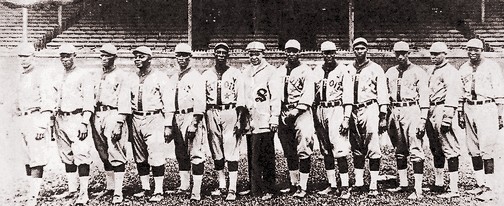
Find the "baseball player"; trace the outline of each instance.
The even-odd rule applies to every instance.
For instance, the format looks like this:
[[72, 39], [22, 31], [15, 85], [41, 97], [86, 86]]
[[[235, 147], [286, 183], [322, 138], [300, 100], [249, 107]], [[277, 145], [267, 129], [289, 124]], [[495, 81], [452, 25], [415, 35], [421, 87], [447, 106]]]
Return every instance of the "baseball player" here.
[[43, 81], [46, 74], [39, 69], [35, 67], [34, 63], [35, 55], [35, 49], [33, 45], [29, 43], [21, 43], [17, 48], [17, 53], [21, 64], [21, 68], [18, 81], [19, 87], [16, 93], [18, 95], [16, 99], [16, 117], [13, 119], [18, 127], [16, 131], [22, 140], [25, 154], [25, 159], [26, 174], [30, 177], [30, 188], [28, 191], [28, 200], [25, 205], [36, 205], [41, 185], [43, 181], [43, 177], [44, 167], [48, 161], [47, 155], [45, 151], [48, 146], [47, 138], [44, 137], [50, 121], [50, 117], [53, 109], [51, 102], [51, 90], [50, 85]]
[[307, 185], [311, 164], [311, 158], [314, 140], [313, 139], [314, 130], [313, 119], [311, 108], [314, 98], [314, 83], [311, 68], [305, 64], [299, 61], [300, 51], [300, 43], [296, 40], [288, 40], [285, 45], [285, 51], [287, 58], [287, 63], [279, 67], [278, 71], [284, 80], [283, 83], [282, 109], [280, 118], [282, 120], [278, 127], [278, 136], [280, 140], [289, 171], [291, 186], [280, 191], [284, 193], [294, 192], [294, 197], [302, 198], [306, 196]]
[[246, 96], [245, 101], [246, 108], [250, 115], [249, 123], [250, 141], [250, 149], [251, 157], [249, 162], [250, 166], [250, 179], [252, 194], [256, 196], [261, 196], [261, 200], [266, 200], [271, 199], [276, 192], [275, 187], [276, 172], [275, 161], [274, 135], [278, 128], [278, 122], [280, 114], [281, 96], [281, 78], [278, 74], [275, 67], [269, 64], [264, 58], [265, 45], [260, 42], [252, 42], [247, 45], [246, 49], [249, 55], [250, 64], [246, 65], [243, 71], [244, 75], [245, 89]]
[[483, 49], [483, 44], [481, 40], [477, 39], [472, 39], [467, 42], [467, 48], [469, 60], [461, 66], [459, 71], [462, 78], [463, 88], [463, 101], [464, 99], [463, 111], [458, 112], [459, 127], [466, 129], [466, 135], [467, 147], [471, 156], [477, 187], [469, 192], [480, 195], [477, 199], [486, 200], [494, 199], [494, 194], [490, 192], [494, 170], [494, 154], [498, 131], [503, 128], [502, 116], [504, 99], [504, 89], [503, 78], [500, 65], [491, 60], [481, 57], [481, 53]]
[[377, 181], [379, 173], [381, 154], [379, 140], [379, 135], [385, 131], [386, 125], [386, 115], [388, 102], [388, 93], [384, 71], [381, 66], [368, 59], [367, 54], [368, 41], [363, 38], [356, 38], [353, 43], [353, 47], [356, 58], [354, 63], [349, 66], [350, 70], [350, 74], [354, 76], [353, 87], [354, 97], [353, 101], [354, 103], [350, 120], [350, 141], [353, 154], [353, 158], [355, 170], [355, 190], [362, 190], [364, 185], [363, 176], [364, 172], [365, 158], [369, 158], [369, 168], [371, 177], [368, 196], [375, 196], [378, 194], [377, 187]]
[[391, 103], [391, 112], [388, 125], [388, 132], [390, 137], [394, 137], [392, 142], [396, 150], [396, 158], [398, 170], [399, 182], [399, 187], [387, 190], [391, 192], [402, 192], [407, 191], [408, 184], [407, 171], [407, 161], [409, 156], [413, 166], [414, 178], [414, 186], [415, 192], [408, 196], [408, 199], [415, 199], [422, 198], [422, 188], [423, 172], [425, 155], [423, 151], [423, 138], [425, 134], [425, 124], [429, 107], [428, 90], [428, 75], [421, 67], [414, 64], [409, 61], [409, 44], [403, 41], [394, 44], [393, 48], [398, 65], [389, 68], [386, 73]]
[[92, 118], [92, 124], [93, 138], [96, 149], [104, 165], [106, 177], [106, 191], [101, 196], [113, 194], [112, 203], [114, 204], [123, 202], [122, 186], [125, 172], [126, 154], [126, 150], [125, 146], [127, 139], [124, 135], [126, 135], [126, 127], [125, 120], [127, 115], [131, 113], [131, 90], [129, 78], [129, 74], [125, 71], [117, 68], [114, 64], [117, 57], [117, 50], [115, 46], [111, 44], [104, 44], [100, 50], [100, 54], [102, 65], [102, 71], [101, 78], [95, 90], [95, 98], [96, 100], [95, 113]]
[[77, 68], [74, 62], [76, 55], [76, 48], [70, 44], [62, 44], [59, 49], [60, 59], [64, 67], [63, 77], [60, 78], [57, 87], [58, 95], [55, 128], [57, 135], [56, 141], [58, 146], [60, 158], [65, 165], [65, 169], [67, 173], [69, 191], [68, 191], [56, 197], [61, 197], [70, 198], [75, 196], [77, 192], [77, 170], [79, 175], [80, 188], [79, 195], [76, 201], [76, 205], [83, 205], [87, 203], [89, 199], [88, 192], [90, 165], [92, 161], [90, 153], [92, 144], [87, 138], [88, 134], [88, 127], [90, 123], [90, 118], [94, 109], [95, 104], [93, 83], [89, 73], [83, 69]]
[[174, 131], [174, 139], [176, 156], [179, 166], [179, 173], [181, 180], [181, 184], [175, 193], [188, 193], [190, 185], [190, 171], [192, 168], [193, 182], [193, 186], [190, 199], [198, 202], [201, 198], [201, 187], [204, 170], [204, 163], [206, 159], [204, 151], [204, 139], [206, 135], [203, 119], [206, 107], [205, 81], [198, 70], [190, 65], [190, 60], [192, 56], [192, 50], [189, 44], [181, 43], [175, 47], [175, 54], [180, 70], [179, 74], [171, 77], [178, 81], [176, 86], [175, 107], [176, 109]]
[[153, 52], [147, 47], [141, 46], [133, 50], [135, 66], [139, 69], [138, 77], [132, 81], [133, 107], [133, 116], [132, 123], [133, 129], [132, 142], [133, 153], [142, 187], [142, 191], [134, 194], [134, 197], [143, 197], [150, 193], [149, 173], [151, 168], [154, 179], [154, 190], [149, 200], [152, 202], [160, 202], [163, 198], [163, 184], [165, 169], [166, 146], [170, 141], [173, 127], [172, 123], [175, 110], [174, 100], [175, 94], [175, 82], [168, 78], [167, 74], [160, 70], [151, 68], [151, 63]]
[[458, 188], [458, 174], [460, 147], [459, 142], [454, 133], [452, 127], [452, 121], [455, 111], [458, 106], [461, 95], [461, 79], [458, 70], [449, 63], [446, 59], [448, 49], [445, 43], [441, 42], [434, 42], [430, 48], [431, 60], [434, 66], [428, 69], [429, 79], [428, 83], [429, 89], [429, 96], [430, 106], [428, 114], [428, 119], [426, 125], [426, 130], [434, 160], [435, 184], [430, 190], [443, 192], [443, 173], [446, 157], [448, 164], [448, 170], [450, 178], [449, 189], [450, 193], [441, 194], [438, 196], [444, 198], [459, 197]]
[[[226, 65], [229, 54], [229, 46], [225, 43], [217, 43], [214, 48], [214, 54], [216, 61], [215, 67], [209, 68], [203, 73], [203, 77], [206, 83], [206, 111], [205, 115], [208, 131], [208, 140], [214, 163], [214, 167], [218, 176], [219, 188], [211, 193], [212, 196], [219, 196], [225, 193], [227, 188], [228, 194], [225, 200], [231, 201], [236, 200], [236, 189], [238, 170], [239, 148], [243, 134], [236, 132], [235, 127], [239, 126], [237, 116], [237, 112], [242, 113], [244, 108], [242, 95], [244, 95], [242, 77], [241, 71], [236, 68]], [[224, 168], [226, 161], [228, 166], [229, 176], [229, 188], [226, 187], [226, 177], [224, 172]]]
[[315, 94], [314, 109], [314, 119], [317, 136], [319, 139], [321, 151], [324, 157], [324, 161], [328, 182], [331, 184], [326, 189], [318, 192], [318, 194], [326, 195], [338, 192], [335, 171], [335, 158], [337, 159], [339, 172], [341, 180], [341, 199], [347, 199], [351, 196], [348, 190], [349, 182], [347, 157], [350, 152], [350, 145], [348, 137], [348, 129], [353, 100], [352, 82], [352, 78], [346, 66], [342, 64], [338, 64], [335, 59], [336, 55], [336, 46], [333, 42], [327, 41], [321, 44], [321, 49], [324, 59], [324, 64], [314, 69]]

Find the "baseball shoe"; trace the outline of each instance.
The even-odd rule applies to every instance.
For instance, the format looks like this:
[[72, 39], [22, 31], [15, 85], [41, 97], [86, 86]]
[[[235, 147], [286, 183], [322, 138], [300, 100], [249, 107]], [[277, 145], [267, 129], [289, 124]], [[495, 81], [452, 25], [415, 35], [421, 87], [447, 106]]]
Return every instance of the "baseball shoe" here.
[[409, 189], [405, 186], [401, 186], [394, 188], [390, 188], [386, 189], [388, 192], [397, 193], [407, 192], [408, 190]]
[[247, 190], [244, 190], [238, 193], [238, 194], [242, 196], [248, 195], [252, 192], [251, 191], [250, 189], [245, 189]]
[[407, 198], [407, 199], [412, 200], [420, 199], [424, 197], [422, 194], [415, 192], [411, 193]]
[[226, 199], [224, 200], [229, 201], [235, 201], [236, 199], [236, 192], [234, 190], [230, 190], [227, 195]]
[[133, 197], [140, 198], [147, 196], [147, 192], [148, 194], [150, 191], [150, 190], [141, 189], [143, 190], [137, 193], [133, 194]]
[[154, 194], [153, 194], [149, 200], [149, 202], [160, 202], [164, 197], [162, 193], [156, 193]]
[[300, 198], [304, 198], [306, 195], [306, 190], [303, 190], [299, 185], [296, 191], [293, 195], [293, 197]]
[[434, 192], [439, 193], [446, 192], [446, 190], [444, 186], [433, 185], [425, 188], [423, 188], [421, 189], [425, 192]]
[[291, 185], [288, 187], [280, 190], [281, 193], [295, 193], [297, 191], [297, 187], [293, 185]]
[[189, 194], [189, 189], [184, 189], [178, 188], [174, 190], [167, 190], [165, 193], [165, 194], [172, 195], [172, 194], [177, 195], [185, 195]]
[[114, 190], [110, 189], [107, 189], [107, 190], [97, 193], [92, 196], [95, 196], [97, 198], [101, 198], [107, 196], [113, 196], [114, 194]]
[[346, 200], [350, 198], [351, 194], [349, 191], [348, 187], [342, 187], [341, 190], [340, 198], [343, 199], [345, 199]]
[[475, 188], [467, 191], [468, 194], [477, 195], [479, 195], [483, 193], [486, 189], [486, 187], [484, 186], [478, 186], [478, 184]]
[[65, 191], [64, 193], [57, 195], [52, 196], [57, 199], [64, 199], [62, 198], [68, 199], [73, 198], [77, 196], [77, 191], [73, 191], [69, 192], [70, 191]]
[[89, 200], [89, 197], [87, 193], [80, 193], [78, 198], [77, 199], [75, 203], [76, 206], [82, 206], [87, 204]]
[[378, 196], [379, 193], [378, 192], [376, 189], [370, 189], [368, 193], [368, 197], [374, 197]]
[[264, 194], [261, 198], [261, 200], [265, 201], [268, 200], [272, 199], [273, 198], [273, 194], [269, 193]]
[[191, 193], [191, 195], [190, 200], [193, 201], [200, 201], [201, 199], [201, 194], [199, 194]]
[[366, 190], [365, 186], [355, 186], [350, 188], [350, 192], [365, 192]]
[[446, 199], [452, 198], [456, 198], [460, 197], [459, 193], [457, 192], [448, 192], [446, 193], [445, 193], [437, 195], [438, 198], [448, 198]]
[[121, 195], [115, 194], [112, 199], [112, 204], [119, 204], [123, 202], [123, 196]]
[[336, 194], [338, 193], [338, 189], [336, 188], [330, 187], [330, 186], [325, 189], [317, 192], [317, 194], [322, 195], [327, 195]]
[[477, 200], [482, 201], [490, 201], [495, 199], [496, 197], [495, 193], [489, 189], [484, 190], [481, 194], [476, 197]]
[[224, 188], [219, 188], [211, 192], [211, 196], [220, 196], [225, 194], [226, 193], [226, 189]]

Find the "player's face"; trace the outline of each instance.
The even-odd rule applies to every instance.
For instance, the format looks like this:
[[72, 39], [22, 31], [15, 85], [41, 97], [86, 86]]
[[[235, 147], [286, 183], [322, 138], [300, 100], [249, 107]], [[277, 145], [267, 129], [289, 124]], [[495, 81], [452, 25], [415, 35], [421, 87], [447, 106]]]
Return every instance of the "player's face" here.
[[249, 60], [252, 65], [256, 66], [260, 64], [261, 64], [263, 57], [264, 57], [263, 52], [259, 51], [249, 51]]
[[101, 52], [100, 56], [101, 60], [102, 66], [106, 68], [109, 68], [113, 66], [115, 61], [116, 55], [113, 55], [105, 52]]
[[220, 49], [215, 50], [214, 55], [216, 59], [217, 62], [220, 63], [225, 63], [229, 55], [229, 53], [226, 49], [222, 48], [218, 48]]
[[430, 54], [431, 58], [431, 62], [436, 65], [439, 65], [443, 63], [446, 57], [446, 53], [442, 52], [431, 52]]
[[190, 61], [191, 54], [189, 53], [179, 52], [175, 54], [177, 62], [179, 65], [179, 66], [184, 68], [188, 66]]
[[367, 53], [367, 48], [366, 46], [362, 44], [357, 44], [359, 45], [354, 46], [354, 53], [356, 57], [356, 58], [361, 59], [366, 57]]
[[20, 63], [23, 68], [26, 69], [30, 67], [32, 65], [34, 56], [33, 57], [33, 53], [32, 55], [19, 55]]
[[322, 52], [323, 58], [325, 62], [326, 63], [330, 63], [335, 61], [336, 53], [336, 51], [332, 50], [328, 51], [324, 51]]
[[300, 54], [298, 49], [292, 48], [287, 48], [285, 52], [287, 57], [287, 61], [290, 63], [297, 63], [299, 60], [299, 56]]
[[395, 53], [396, 59], [399, 65], [406, 65], [408, 61], [409, 52], [407, 51], [396, 51]]
[[138, 68], [142, 68], [150, 63], [150, 55], [137, 52], [135, 52], [134, 55], [134, 62], [136, 67]]
[[481, 57], [482, 49], [478, 48], [471, 47], [467, 48], [468, 54], [468, 55], [471, 61], [479, 61]]
[[64, 53], [60, 54], [60, 60], [62, 63], [62, 64], [65, 68], [66, 69], [71, 69], [73, 66], [74, 62], [75, 54], [71, 54]]

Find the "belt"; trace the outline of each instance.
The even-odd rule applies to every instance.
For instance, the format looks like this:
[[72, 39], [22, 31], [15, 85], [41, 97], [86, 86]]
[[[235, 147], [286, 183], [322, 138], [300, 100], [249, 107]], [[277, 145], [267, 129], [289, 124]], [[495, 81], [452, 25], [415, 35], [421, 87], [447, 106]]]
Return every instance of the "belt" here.
[[112, 110], [116, 110], [119, 108], [115, 107], [106, 105], [99, 105], [101, 106], [96, 106], [95, 109], [97, 112], [104, 111]]
[[442, 101], [436, 102], [431, 102], [430, 105], [433, 106], [445, 104], [445, 102], [443, 99]]
[[17, 113], [18, 116], [25, 116], [29, 114], [33, 114], [32, 113], [40, 111], [40, 108], [33, 108], [33, 109], [22, 112]]
[[229, 104], [224, 104], [220, 105], [212, 104], [207, 105], [207, 110], [210, 109], [214, 109], [225, 110], [232, 109], [236, 107], [236, 104], [235, 103], [231, 103]]
[[467, 104], [472, 105], [480, 105], [490, 103], [492, 103], [496, 101], [492, 99], [488, 99], [486, 100], [473, 101], [471, 100], [466, 100]]
[[371, 105], [372, 104], [377, 102], [377, 100], [375, 99], [370, 99], [372, 100], [368, 100], [362, 103], [356, 104], [354, 104], [354, 107], [359, 108], [360, 108]]
[[298, 103], [297, 102], [295, 103], [282, 103], [282, 108], [287, 109], [292, 109], [297, 107]]
[[131, 112], [135, 115], [142, 116], [148, 116], [161, 113], [161, 110], [157, 110], [153, 111], [135, 111]]
[[58, 113], [58, 115], [63, 116], [68, 116], [77, 114], [81, 114], [83, 111], [84, 110], [80, 108], [73, 111], [69, 112], [67, 112], [59, 110]]
[[411, 101], [407, 102], [392, 102], [392, 106], [397, 107], [404, 107], [416, 105], [418, 104], [417, 101]]
[[188, 109], [184, 109], [176, 111], [175, 114], [185, 114], [193, 112], [195, 110], [192, 108], [186, 108]]
[[333, 107], [340, 106], [342, 105], [342, 101], [340, 100], [335, 100], [331, 101], [324, 101], [316, 103], [317, 106], [326, 107]]

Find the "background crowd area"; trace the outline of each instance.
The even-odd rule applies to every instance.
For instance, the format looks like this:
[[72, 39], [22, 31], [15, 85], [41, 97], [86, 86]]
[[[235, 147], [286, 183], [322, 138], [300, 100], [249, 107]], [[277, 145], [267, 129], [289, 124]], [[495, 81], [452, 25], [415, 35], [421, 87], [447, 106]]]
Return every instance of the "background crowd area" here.
[[[356, 193], [347, 201], [336, 198], [317, 195], [315, 191], [325, 189], [327, 181], [323, 161], [318, 150], [318, 143], [316, 143], [315, 155], [312, 161], [312, 169], [308, 185], [308, 197], [300, 200], [287, 195], [282, 195], [264, 202], [258, 198], [247, 196], [241, 196], [231, 204], [254, 205], [431, 205], [502, 205], [504, 201], [504, 178], [500, 178], [504, 173], [504, 133], [501, 129], [496, 136], [500, 139], [495, 160], [495, 166], [497, 199], [490, 202], [478, 202], [473, 195], [465, 193], [476, 185], [474, 177], [470, 158], [465, 147], [465, 135], [463, 130], [454, 125], [457, 135], [460, 139], [462, 149], [460, 161], [460, 183], [461, 197], [447, 200], [438, 198], [434, 193], [426, 192], [425, 198], [414, 201], [406, 199], [407, 193], [397, 194], [387, 192], [385, 188], [392, 188], [397, 186], [397, 170], [394, 153], [389, 137], [385, 134], [379, 137], [384, 155], [380, 170], [383, 180], [379, 182], [378, 186], [380, 194], [375, 198], [369, 198], [366, 193]], [[20, 70], [18, 61], [16, 57], [1, 57], [0, 62], [0, 133], [0, 205], [22, 205], [29, 186], [20, 157], [22, 153], [22, 140], [13, 136], [12, 132], [17, 127], [12, 123], [13, 113], [13, 101], [17, 95], [15, 90], [16, 80], [15, 76]], [[50, 147], [46, 149], [50, 156], [50, 161], [45, 170], [44, 179], [41, 194], [43, 205], [67, 205], [71, 203], [50, 198], [54, 194], [59, 194], [67, 189], [64, 166], [58, 157], [56, 143], [51, 141]], [[129, 162], [127, 164], [124, 185], [125, 200], [124, 205], [152, 205], [145, 200], [134, 199], [131, 195], [140, 190], [140, 184], [132, 157], [131, 146], [127, 145]], [[94, 198], [93, 194], [105, 189], [105, 178], [103, 166], [95, 150], [93, 150], [94, 161], [91, 166], [90, 200], [89, 205], [108, 205], [111, 197]], [[213, 161], [209, 157], [205, 164], [205, 171], [202, 188], [203, 200], [197, 204], [206, 205], [229, 205], [221, 198], [210, 198], [210, 192], [219, 185], [213, 170]], [[176, 188], [179, 183], [178, 170], [174, 152], [174, 146], [171, 142], [166, 148], [167, 164], [164, 185], [164, 190]], [[275, 141], [277, 168], [277, 181], [279, 189], [288, 179], [287, 167], [278, 138], [275, 136]], [[63, 68], [58, 58], [43, 57], [36, 59], [35, 64], [38, 68], [51, 73], [62, 72]], [[241, 156], [239, 164], [238, 190], [244, 189], [248, 182], [248, 177], [245, 141], [241, 143]], [[432, 156], [430, 152], [427, 137], [424, 137], [424, 150], [427, 154], [423, 186], [433, 185], [434, 180]], [[166, 70], [168, 74], [177, 72], [175, 59], [165, 57], [159, 58], [153, 57], [153, 68]], [[76, 58], [76, 65], [94, 73], [100, 69], [100, 59], [96, 57]], [[189, 205], [188, 198], [175, 196], [166, 196], [158, 205]], [[120, 57], [117, 62], [118, 67], [132, 71], [136, 70], [132, 59], [128, 57]], [[197, 58], [193, 60], [194, 65], [202, 70], [206, 67], [211, 67], [215, 64], [213, 58]], [[371, 59], [377, 62], [385, 69], [395, 65], [394, 57], [376, 57]], [[266, 55], [266, 60], [277, 66], [284, 62], [285, 58], [281, 56], [273, 57]], [[231, 58], [229, 64], [240, 67], [248, 62], [246, 58]], [[430, 64], [429, 59], [420, 57], [410, 59], [425, 68]], [[300, 59], [312, 66], [323, 63], [321, 58], [305, 58]], [[460, 66], [467, 58], [459, 56], [448, 58], [456, 67]], [[353, 185], [353, 167], [350, 163], [350, 185]], [[339, 58], [340, 63], [349, 63], [352, 58]], [[500, 58], [491, 57], [502, 65], [504, 61]], [[365, 182], [369, 182], [369, 173], [365, 173]], [[92, 141], [90, 135], [86, 141]], [[211, 154], [207, 149], [207, 158]], [[445, 174], [445, 183], [449, 177]], [[412, 175], [411, 166], [408, 172]], [[52, 81], [50, 78], [43, 81]]]

